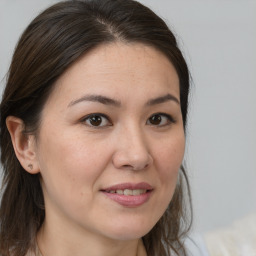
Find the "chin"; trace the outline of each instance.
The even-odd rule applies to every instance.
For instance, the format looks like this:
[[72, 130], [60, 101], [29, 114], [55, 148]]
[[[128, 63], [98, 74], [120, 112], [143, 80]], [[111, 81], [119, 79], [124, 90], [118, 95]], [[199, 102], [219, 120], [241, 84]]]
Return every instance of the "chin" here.
[[129, 226], [125, 226], [119, 227], [113, 230], [113, 229], [109, 232], [109, 236], [113, 239], [118, 240], [124, 240], [122, 241], [128, 240], [132, 240], [139, 239], [146, 235], [146, 234], [150, 232], [150, 230], [154, 227], [150, 226], [144, 226], [136, 225], [138, 226], [127, 225]]

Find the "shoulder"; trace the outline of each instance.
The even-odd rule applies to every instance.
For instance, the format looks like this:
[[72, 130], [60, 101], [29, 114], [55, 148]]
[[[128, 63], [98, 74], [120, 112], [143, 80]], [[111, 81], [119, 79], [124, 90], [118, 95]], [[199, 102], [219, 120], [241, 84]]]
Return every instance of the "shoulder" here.
[[186, 246], [188, 256], [210, 256], [208, 253], [204, 239], [200, 234], [194, 233], [187, 238], [186, 237], [185, 244], [185, 248]]
[[221, 255], [234, 256], [238, 255], [241, 256], [256, 256], [256, 214], [253, 214], [246, 217], [235, 222], [229, 227], [220, 229], [210, 232], [205, 235], [206, 244], [210, 254], [210, 256], [217, 256]]

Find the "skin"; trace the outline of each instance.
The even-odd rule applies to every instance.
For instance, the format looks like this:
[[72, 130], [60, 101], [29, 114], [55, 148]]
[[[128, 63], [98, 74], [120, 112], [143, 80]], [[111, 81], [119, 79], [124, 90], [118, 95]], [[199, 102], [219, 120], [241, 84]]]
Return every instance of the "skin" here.
[[[74, 64], [60, 77], [43, 109], [40, 129], [36, 139], [31, 135], [26, 140], [20, 138], [22, 122], [11, 116], [6, 122], [12, 137], [16, 153], [25, 169], [32, 173], [40, 172], [45, 204], [46, 218], [37, 236], [38, 244], [44, 256], [57, 255], [121, 256], [146, 255], [141, 237], [148, 233], [164, 213], [174, 193], [180, 166], [184, 155], [185, 141], [179, 95], [179, 79], [173, 66], [163, 54], [151, 47], [140, 44], [114, 43], [100, 46], [84, 56]], [[153, 190], [148, 201], [137, 207], [125, 207], [110, 199], [100, 191], [104, 188], [126, 182], [135, 183], [146, 182], [152, 186]], [[88, 95], [98, 95], [113, 99], [117, 104], [88, 100]], [[104, 115], [96, 126], [87, 116], [93, 113], [100, 113]], [[153, 122], [151, 116], [157, 117], [160, 121]], [[29, 163], [33, 163], [33, 170], [27, 167]]]

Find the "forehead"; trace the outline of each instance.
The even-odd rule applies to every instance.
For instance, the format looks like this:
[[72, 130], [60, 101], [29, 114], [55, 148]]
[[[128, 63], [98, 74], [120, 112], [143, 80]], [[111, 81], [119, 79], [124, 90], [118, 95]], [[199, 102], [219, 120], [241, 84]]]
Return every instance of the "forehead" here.
[[137, 43], [128, 44], [120, 43], [112, 43], [99, 46], [83, 56], [64, 72], [56, 82], [54, 91], [57, 91], [57, 95], [64, 94], [69, 95], [82, 93], [81, 90], [89, 90], [93, 93], [103, 93], [117, 96], [124, 91], [132, 91], [137, 93], [141, 90], [149, 89], [153, 93], [165, 93], [167, 89], [179, 98], [179, 81], [177, 73], [175, 69], [167, 57], [162, 53], [152, 47]]

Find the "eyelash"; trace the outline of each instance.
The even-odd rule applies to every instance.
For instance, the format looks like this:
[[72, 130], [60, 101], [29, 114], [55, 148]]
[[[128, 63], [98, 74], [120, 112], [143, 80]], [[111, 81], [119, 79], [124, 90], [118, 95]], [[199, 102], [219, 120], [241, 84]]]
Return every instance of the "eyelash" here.
[[176, 121], [171, 115], [164, 113], [158, 112], [160, 113], [155, 113], [149, 117], [149, 119], [147, 121], [148, 124], [148, 121], [154, 117], [159, 116], [161, 117], [161, 121], [162, 121], [162, 117], [166, 118], [167, 119], [167, 123], [165, 124], [159, 125], [149, 124], [153, 126], [162, 127], [167, 126], [171, 124], [176, 123]]
[[[90, 122], [89, 119], [96, 118], [96, 117], [100, 117], [101, 119], [100, 125], [92, 125], [91, 123], [85, 124], [88, 125], [90, 127], [96, 128], [100, 129], [98, 128], [104, 128], [110, 126], [112, 126], [113, 125], [111, 121], [105, 114], [99, 113], [92, 113], [94, 114], [90, 114], [82, 118], [81, 121], [82, 123], [86, 123], [87, 121]], [[110, 124], [105, 125], [101, 125], [102, 119], [104, 119]]]
[[[109, 117], [108, 118], [105, 114], [99, 113], [95, 113], [87, 115], [80, 120], [80, 122], [85, 123], [90, 127], [97, 128], [95, 129], [105, 128], [113, 125], [113, 124]], [[164, 113], [155, 113], [149, 117], [146, 123], [147, 124], [153, 126], [160, 127], [164, 127], [176, 122], [176, 121], [171, 115]], [[162, 123], [163, 117], [167, 119], [167, 123], [163, 124], [156, 124], [148, 123], [153, 120], [153, 118], [157, 117], [158, 115], [160, 118], [160, 123], [161, 121]], [[99, 121], [99, 125], [92, 125], [92, 119], [95, 118], [99, 118], [98, 120], [96, 119], [93, 121]], [[102, 120], [106, 122], [108, 122], [108, 124], [103, 124], [102, 126]], [[159, 121], [159, 119], [155, 120], [158, 121]], [[91, 123], [87, 123], [88, 122], [89, 122]], [[91, 122], [90, 120], [91, 118]]]

